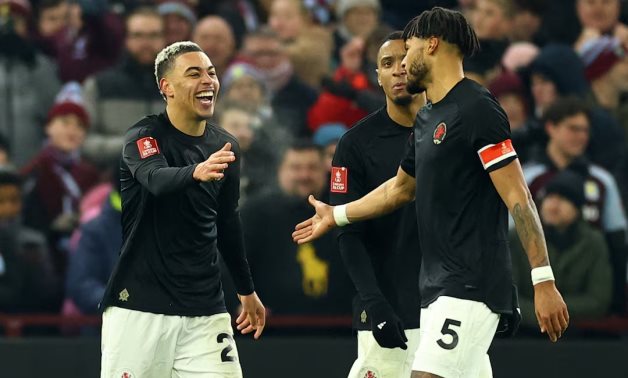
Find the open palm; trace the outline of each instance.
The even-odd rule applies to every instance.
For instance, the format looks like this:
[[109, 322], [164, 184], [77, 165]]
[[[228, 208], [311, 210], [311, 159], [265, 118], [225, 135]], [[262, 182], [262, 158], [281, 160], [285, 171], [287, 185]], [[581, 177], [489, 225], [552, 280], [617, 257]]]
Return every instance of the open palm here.
[[333, 216], [333, 207], [315, 199], [311, 194], [308, 198], [308, 202], [315, 208], [316, 214], [307, 220], [296, 225], [295, 230], [292, 234], [293, 240], [299, 244], [301, 244], [309, 242], [319, 238], [330, 230], [336, 226]]

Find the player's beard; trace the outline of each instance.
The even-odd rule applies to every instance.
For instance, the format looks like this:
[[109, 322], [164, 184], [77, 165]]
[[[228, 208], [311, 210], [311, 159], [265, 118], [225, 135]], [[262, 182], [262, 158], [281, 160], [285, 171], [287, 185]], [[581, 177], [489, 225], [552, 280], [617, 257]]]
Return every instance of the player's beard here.
[[411, 65], [408, 71], [407, 76], [407, 83], [406, 90], [411, 94], [416, 94], [424, 92], [426, 88], [425, 82], [428, 75], [429, 69], [424, 60], [419, 62], [417, 58]]
[[393, 103], [400, 106], [405, 106], [409, 105], [412, 101], [412, 95], [408, 94], [403, 94], [405, 95], [396, 96], [398, 97], [393, 98]]

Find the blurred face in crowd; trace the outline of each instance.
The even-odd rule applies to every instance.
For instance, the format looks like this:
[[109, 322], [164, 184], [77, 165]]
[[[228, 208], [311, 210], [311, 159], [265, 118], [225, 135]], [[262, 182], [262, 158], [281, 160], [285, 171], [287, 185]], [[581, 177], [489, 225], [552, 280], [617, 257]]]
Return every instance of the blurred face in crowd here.
[[79, 117], [74, 114], [67, 114], [56, 116], [46, 125], [46, 133], [51, 144], [58, 149], [64, 152], [72, 152], [78, 150], [82, 145], [86, 135], [86, 130]]
[[38, 22], [38, 26], [39, 34], [44, 37], [49, 37], [63, 29], [68, 25], [70, 14], [70, 4], [66, 1], [61, 1], [57, 5], [43, 9], [40, 12]]
[[318, 194], [323, 190], [326, 179], [326, 173], [321, 153], [316, 149], [310, 149], [298, 150], [289, 149], [285, 154], [278, 173], [279, 185], [283, 192], [289, 195], [305, 198], [311, 194]]
[[249, 113], [241, 109], [233, 108], [223, 111], [223, 113], [219, 121], [219, 125], [236, 138], [242, 151], [247, 151], [250, 147], [253, 141], [254, 133], [251, 127], [251, 124], [253, 120], [253, 116]]
[[378, 82], [383, 89], [387, 98], [391, 100], [396, 104], [404, 106], [410, 104], [413, 96], [409, 94], [406, 88], [407, 80], [406, 72], [402, 65], [402, 61], [406, 54], [404, 40], [392, 40], [384, 43], [380, 48], [377, 59], [377, 66]]
[[280, 41], [272, 37], [252, 36], [245, 39], [243, 50], [244, 54], [252, 59], [255, 66], [262, 70], [271, 70], [279, 66], [288, 58]]
[[17, 185], [5, 183], [6, 184], [0, 184], [0, 221], [8, 221], [13, 219], [17, 217], [21, 212], [22, 206], [21, 193], [20, 189]]
[[501, 4], [504, 0], [478, 0], [477, 5], [472, 16], [472, 23], [477, 36], [480, 39], [500, 39], [507, 38], [512, 26], [512, 21], [507, 15]]
[[407, 91], [412, 94], [424, 92], [427, 85], [431, 80], [430, 70], [431, 66], [426, 57], [426, 51], [428, 47], [428, 39], [420, 39], [416, 37], [413, 37], [405, 41], [406, 55], [403, 59], [402, 64], [406, 71], [407, 75]]
[[256, 81], [252, 76], [245, 75], [233, 80], [226, 95], [227, 99], [250, 104], [256, 108], [257, 108], [264, 104], [264, 91], [262, 85]]
[[541, 112], [548, 107], [557, 99], [558, 95], [557, 89], [554, 83], [546, 78], [542, 75], [538, 74], [532, 74], [531, 81], [531, 89], [535, 105]]
[[613, 66], [609, 72], [609, 81], [615, 85], [619, 90], [624, 92], [628, 92], [628, 53], [624, 53], [624, 57], [617, 63]]
[[164, 76], [160, 81], [160, 89], [167, 99], [168, 105], [175, 107], [184, 113], [194, 114], [196, 122], [209, 118], [213, 115], [215, 103], [220, 86], [215, 68], [210, 60], [204, 52], [187, 52], [176, 57], [174, 65]]
[[216, 16], [208, 16], [198, 22], [193, 34], [193, 41], [198, 44], [211, 59], [215, 66], [222, 69], [227, 66], [235, 52], [235, 38], [232, 30], [226, 21], [220, 17]]
[[542, 201], [540, 214], [543, 224], [559, 228], [564, 228], [574, 223], [578, 217], [579, 212], [573, 203], [560, 195], [555, 193], [547, 195]]
[[166, 44], [167, 45], [180, 41], [186, 41], [191, 39], [192, 31], [193, 27], [191, 23], [184, 17], [178, 14], [170, 13], [163, 15], [164, 25], [164, 29]]
[[302, 8], [301, 0], [274, 0], [272, 4], [268, 22], [271, 28], [279, 35], [282, 40], [291, 40], [297, 37], [301, 32], [307, 23], [306, 16]]
[[534, 36], [540, 28], [542, 20], [540, 16], [528, 10], [519, 10], [514, 16], [512, 20], [512, 29], [510, 33], [513, 40], [516, 41], [532, 41]]
[[612, 30], [618, 22], [620, 11], [620, 0], [577, 0], [576, 7], [579, 20], [583, 27], [587, 28], [591, 28], [603, 33], [612, 31]]
[[352, 36], [359, 36], [365, 38], [367, 38], [372, 31], [376, 28], [379, 22], [379, 13], [375, 8], [368, 6], [356, 6], [348, 9], [343, 16], [343, 22], [346, 27]]
[[579, 113], [566, 118], [555, 124], [549, 122], [546, 126], [546, 131], [550, 139], [549, 144], [569, 159], [573, 159], [583, 155], [588, 145], [590, 128], [588, 117], [583, 113]]
[[520, 128], [524, 125], [526, 118], [526, 110], [523, 101], [519, 95], [512, 93], [507, 93], [498, 97], [498, 101], [507, 114], [510, 124], [511, 130], [515, 130]]
[[151, 15], [137, 14], [130, 17], [127, 21], [127, 32], [125, 41], [126, 49], [137, 62], [142, 65], [153, 65], [157, 55], [165, 46], [163, 20], [157, 15]]

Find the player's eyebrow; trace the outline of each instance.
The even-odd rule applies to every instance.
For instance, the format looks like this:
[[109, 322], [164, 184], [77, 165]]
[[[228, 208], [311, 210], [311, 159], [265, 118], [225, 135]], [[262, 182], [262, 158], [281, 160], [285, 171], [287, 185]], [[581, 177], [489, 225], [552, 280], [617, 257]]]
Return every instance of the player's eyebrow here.
[[187, 68], [184, 73], [188, 73], [188, 72], [193, 70], [202, 71], [204, 70], [209, 71], [215, 68], [213, 65], [211, 65], [204, 69], [203, 67], [193, 66]]

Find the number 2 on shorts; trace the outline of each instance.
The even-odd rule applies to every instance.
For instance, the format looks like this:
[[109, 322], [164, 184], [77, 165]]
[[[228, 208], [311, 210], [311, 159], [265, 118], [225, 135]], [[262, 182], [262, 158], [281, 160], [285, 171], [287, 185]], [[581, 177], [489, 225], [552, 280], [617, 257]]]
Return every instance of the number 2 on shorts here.
[[224, 362], [233, 362], [237, 360], [237, 358], [232, 356], [227, 355], [233, 350], [232, 344], [234, 342], [233, 338], [230, 334], [224, 333], [220, 333], [217, 337], [217, 342], [222, 344], [225, 339], [227, 340], [227, 346], [222, 350], [221, 355], [221, 361]]
[[447, 318], [445, 321], [441, 330], [442, 335], [451, 335], [453, 340], [449, 343], [447, 343], [442, 339], [437, 340], [437, 344], [444, 349], [448, 350], [452, 350], [457, 346], [459, 339], [458, 333], [449, 327], [454, 326], [459, 327], [462, 323], [459, 321]]

